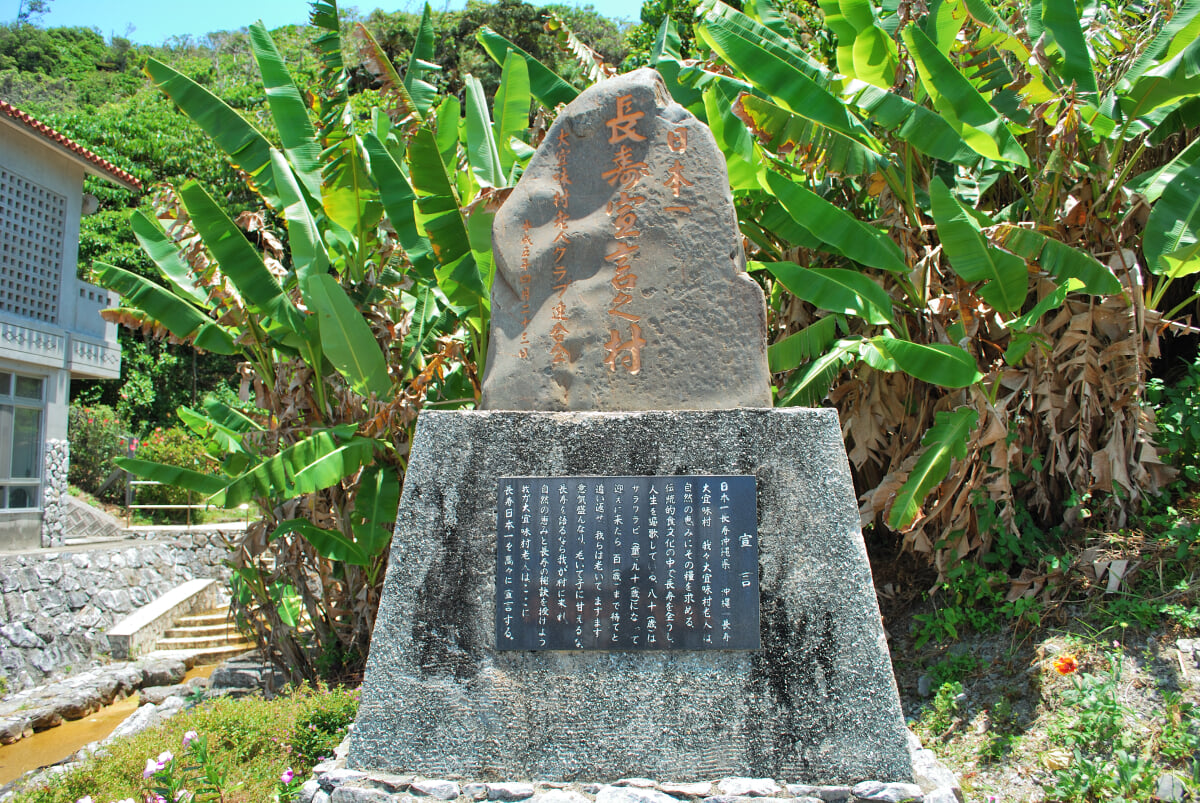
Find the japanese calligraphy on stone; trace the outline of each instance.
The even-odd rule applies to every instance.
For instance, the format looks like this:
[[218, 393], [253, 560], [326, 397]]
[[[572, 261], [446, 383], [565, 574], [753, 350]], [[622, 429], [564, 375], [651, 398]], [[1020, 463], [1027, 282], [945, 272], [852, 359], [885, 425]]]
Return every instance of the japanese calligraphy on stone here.
[[561, 111], [515, 188], [496, 215], [492, 231], [497, 270], [492, 291], [491, 335], [482, 391], [481, 409], [558, 410], [702, 409], [771, 406], [765, 347], [765, 309], [761, 289], [747, 274], [723, 157], [705, 125], [672, 100], [656, 72], [644, 69], [596, 84]]
[[755, 476], [614, 477], [504, 477], [497, 481], [496, 645], [500, 650], [739, 650], [760, 648], [756, 487]]

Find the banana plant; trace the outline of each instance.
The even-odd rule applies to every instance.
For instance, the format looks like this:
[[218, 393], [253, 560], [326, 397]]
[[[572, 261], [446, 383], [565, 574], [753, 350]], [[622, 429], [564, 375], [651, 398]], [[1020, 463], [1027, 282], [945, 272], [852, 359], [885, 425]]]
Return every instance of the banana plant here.
[[[1164, 481], [1139, 399], [1161, 314], [1155, 310], [1171, 282], [1200, 270], [1199, 152], [1191, 146], [1149, 174], [1131, 175], [1143, 154], [1186, 124], [1200, 105], [1200, 87], [1193, 76], [1200, 2], [1187, 0], [1141, 52], [1113, 52], [1112, 40], [1083, 25], [1072, 0], [1044, 0], [1022, 9], [1028, 29], [1018, 32], [988, 0], [940, 0], [903, 24], [884, 4], [820, 0], [827, 24], [837, 36], [836, 64], [827, 64], [778, 25], [769, 3], [755, 2], [743, 13], [717, 0], [701, 0], [693, 33], [712, 53], [710, 61], [684, 64], [669, 46], [679, 38], [668, 20], [651, 61], [668, 68], [677, 100], [695, 110], [697, 94], [727, 162], [744, 235], [758, 253], [751, 268], [767, 287], [778, 333], [768, 352], [779, 404], [836, 404], [841, 410], [865, 511], [905, 534], [907, 546], [934, 555], [940, 569], [959, 556], [985, 552], [993, 534], [978, 532], [972, 501], [981, 492], [1009, 506], [1005, 524], [1014, 527], [1011, 476], [1030, 476], [1024, 499], [1053, 519], [1071, 492], [1109, 491], [1114, 521], [1131, 501]], [[1057, 455], [1041, 478], [1030, 466], [1034, 455], [1065, 432], [1080, 442], [1080, 456]], [[1106, 403], [1074, 405], [1061, 390], [1068, 386]], [[1069, 345], [1093, 356], [1070, 360]], [[1099, 355], [1122, 355], [1119, 369]]]
[[[169, 65], [149, 59], [146, 74], [242, 168], [267, 208], [264, 214], [233, 220], [198, 182], [166, 192], [155, 216], [134, 214], [132, 229], [162, 278], [157, 283], [110, 265], [95, 265], [101, 283], [122, 295], [122, 306], [108, 317], [151, 327], [202, 349], [243, 357], [251, 407], [241, 411], [213, 399], [178, 413], [220, 463], [220, 473], [206, 474], [130, 458], [121, 462], [128, 471], [192, 489], [216, 506], [256, 505], [263, 517], [250, 527], [234, 558], [236, 599], [267, 651], [297, 679], [315, 674], [313, 642], [352, 671], [365, 660], [412, 426], [423, 403], [460, 406], [476, 400], [486, 344], [492, 266], [489, 204], [518, 178], [532, 151], [527, 141], [531, 98], [527, 63], [516, 54], [507, 60], [493, 118], [478, 82], [468, 78], [465, 110], [425, 80], [434, 71], [431, 11], [427, 5], [403, 79], [362, 25], [354, 33], [379, 77], [381, 103], [364, 129], [349, 92], [349, 74], [334, 2], [316, 2], [312, 14], [323, 71], [311, 110], [262, 23], [250, 26], [250, 39], [279, 141], [274, 142], [212, 93]], [[263, 233], [282, 224], [281, 238]]]

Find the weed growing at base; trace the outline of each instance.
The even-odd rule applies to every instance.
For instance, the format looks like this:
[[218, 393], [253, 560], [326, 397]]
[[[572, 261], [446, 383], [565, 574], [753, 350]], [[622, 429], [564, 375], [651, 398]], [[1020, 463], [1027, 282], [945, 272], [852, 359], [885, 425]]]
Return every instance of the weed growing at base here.
[[[204, 739], [204, 774], [206, 782], [219, 777], [224, 803], [263, 803], [310, 774], [312, 763], [332, 753], [357, 712], [357, 690], [320, 686], [295, 688], [272, 700], [218, 698], [185, 711], [160, 726], [109, 745], [105, 755], [91, 758], [82, 767], [17, 794], [11, 803], [72, 803], [88, 796], [97, 801], [140, 799], [148, 782], [172, 762], [165, 762], [146, 778], [147, 758], [178, 750], [188, 732], [198, 735], [187, 741], [191, 746], [197, 737]], [[282, 781], [290, 769], [292, 776], [287, 784]], [[176, 768], [175, 777], [178, 781], [182, 768]]]

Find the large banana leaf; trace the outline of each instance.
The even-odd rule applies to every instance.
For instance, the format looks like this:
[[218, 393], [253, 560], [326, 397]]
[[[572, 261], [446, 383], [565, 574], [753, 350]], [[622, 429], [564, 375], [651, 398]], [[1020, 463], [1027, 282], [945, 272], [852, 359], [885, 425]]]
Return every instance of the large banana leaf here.
[[221, 495], [226, 485], [226, 480], [222, 477], [193, 470], [130, 457], [123, 457], [114, 460], [117, 466], [140, 478], [154, 480], [198, 493], [205, 497], [210, 504], [221, 506], [227, 504]]
[[895, 42], [879, 25], [871, 0], [818, 0], [825, 17], [825, 22], [837, 38], [838, 45], [836, 54], [838, 69], [845, 74], [882, 88], [890, 88], [895, 79], [898, 60]]
[[958, 70], [948, 58], [939, 52], [937, 47], [917, 25], [908, 25], [902, 35], [916, 64], [924, 87], [938, 110], [947, 121], [978, 154], [995, 161], [1006, 161], [1029, 167], [1028, 157], [1014, 137], [1001, 116]]
[[382, 552], [392, 535], [391, 529], [388, 525], [396, 520], [400, 491], [399, 480], [394, 470], [380, 466], [373, 466], [364, 470], [360, 476], [354, 506], [349, 516], [356, 543], [372, 558]]
[[506, 172], [502, 164], [493, 129], [482, 84], [474, 76], [467, 75], [465, 79], [466, 114], [465, 121], [465, 138], [468, 161], [481, 187], [501, 187], [505, 185]]
[[398, 236], [402, 247], [412, 263], [416, 264], [433, 253], [429, 241], [417, 228], [414, 206], [417, 197], [410, 184], [408, 179], [383, 143], [375, 134], [371, 133], [364, 139], [368, 160], [368, 169], [379, 191], [379, 196], [386, 214]]
[[[153, 318], [175, 336], [184, 340], [195, 337], [197, 346], [206, 350], [228, 355], [240, 353], [238, 348], [229, 334], [190, 303], [164, 288], [138, 275], [114, 266], [98, 261], [93, 263], [93, 268], [101, 285], [121, 295], [129, 304]], [[203, 345], [199, 341], [203, 334]]]
[[210, 299], [193, 281], [191, 268], [182, 258], [176, 245], [157, 224], [140, 210], [136, 210], [130, 217], [131, 228], [144, 251], [157, 266], [161, 275], [172, 285], [176, 294], [188, 299], [205, 308], [210, 307]]
[[700, 90], [681, 82], [680, 75], [683, 59], [681, 52], [681, 41], [673, 19], [668, 13], [663, 19], [650, 54], [649, 65], [655, 68], [662, 77], [672, 97], [703, 120], [705, 111]]
[[499, 65], [503, 66], [509, 52], [514, 52], [523, 57], [528, 67], [531, 93], [546, 107], [552, 109], [561, 104], [570, 103], [578, 94], [578, 90], [531, 55], [504, 37], [485, 25], [480, 28], [476, 35], [477, 39], [491, 58]]
[[1128, 191], [1140, 193], [1152, 204], [1160, 198], [1163, 192], [1183, 170], [1200, 159], [1200, 139], [1196, 139], [1178, 154], [1167, 164], [1139, 175], [1126, 182], [1125, 187]]
[[827, 250], [844, 256], [858, 263], [883, 270], [901, 272], [906, 270], [905, 260], [898, 246], [882, 232], [863, 223], [810, 190], [787, 179], [771, 170], [764, 173], [766, 188], [777, 198], [795, 222], [825, 244]]
[[314, 200], [320, 199], [320, 149], [315, 130], [308, 115], [308, 109], [299, 90], [294, 83], [275, 44], [260, 20], [249, 27], [251, 45], [264, 87], [268, 104], [285, 152], [300, 182]]
[[804, 366], [797, 369], [779, 391], [775, 406], [817, 406], [824, 399], [837, 376], [845, 367], [857, 358], [862, 344], [861, 338], [848, 338], [838, 341], [826, 352]]
[[354, 33], [360, 40], [366, 51], [365, 58], [382, 84], [382, 93], [394, 100], [394, 111], [403, 122], [413, 122], [417, 124], [423, 122], [424, 117], [409, 94], [404, 82], [396, 71], [391, 60], [365, 25], [360, 22], [355, 24]]
[[837, 316], [831, 316], [819, 319], [801, 330], [792, 334], [768, 347], [768, 364], [771, 373], [791, 371], [803, 363], [815, 360], [831, 346], [837, 337], [838, 326]]
[[[731, 46], [736, 40], [757, 44], [762, 52], [769, 53], [773, 61], [783, 62], [815, 81], [836, 84], [840, 83], [822, 64], [811, 56], [795, 42], [719, 0], [701, 0], [696, 9], [695, 35], [711, 47], [713, 38]], [[740, 70], [745, 74], [750, 70]]]
[[[1044, 314], [1061, 306], [1070, 292], [1075, 292], [1083, 288], [1083, 283], [1077, 279], [1067, 279], [1065, 283], [1055, 288], [1055, 290], [1038, 301], [1030, 311], [1012, 320], [1005, 323], [1005, 327], [1015, 332], [1024, 332], [1036, 323]], [[1006, 351], [1006, 360], [1008, 355]]]
[[978, 413], [969, 407], [963, 406], [952, 412], [938, 412], [935, 417], [935, 424], [924, 435], [921, 442], [925, 449], [897, 494], [888, 514], [888, 524], [892, 529], [900, 530], [910, 525], [917, 517], [921, 504], [928, 495], [945, 477], [953, 459], [965, 459], [968, 439], [978, 420]]
[[760, 263], [795, 296], [823, 310], [860, 317], [869, 323], [879, 325], [893, 323], [891, 300], [885, 290], [864, 274], [850, 270], [834, 268], [805, 268], [791, 262]]
[[974, 167], [980, 160], [980, 156], [949, 123], [938, 114], [902, 96], [862, 82], [855, 82], [846, 88], [843, 96], [847, 102], [856, 106], [873, 122], [892, 133], [918, 151], [932, 157], [967, 167]]
[[351, 278], [360, 282], [364, 276], [363, 254], [369, 250], [367, 245], [372, 239], [383, 212], [376, 188], [368, 175], [361, 140], [354, 134], [355, 114], [352, 102], [347, 102], [340, 113], [340, 123], [329, 127], [324, 133], [326, 143], [322, 201], [325, 212], [329, 219], [353, 238], [353, 242], [345, 244], [344, 251], [352, 257], [348, 265]]
[[1200, 35], [1200, 0], [1183, 0], [1165, 25], [1146, 46], [1140, 55], [1123, 75], [1118, 87], [1126, 90], [1131, 86], [1157, 61], [1164, 57], [1170, 59]]
[[351, 384], [356, 393], [366, 396], [373, 395], [381, 401], [390, 395], [392, 384], [388, 375], [387, 363], [371, 330], [359, 310], [335, 277], [325, 274], [312, 276], [308, 281], [307, 295], [314, 311], [318, 316], [320, 339], [325, 356]]
[[144, 70], [156, 87], [169, 96], [173, 102], [215, 142], [235, 166], [247, 173], [252, 183], [271, 207], [277, 209], [281, 207], [270, 166], [270, 143], [260, 132], [220, 99], [179, 72], [153, 58], [148, 58]]
[[735, 190], [756, 190], [760, 188], [759, 174], [762, 169], [762, 159], [755, 147], [753, 136], [736, 114], [734, 98], [726, 94], [731, 90], [721, 83], [714, 83], [705, 88], [702, 95], [709, 127], [719, 148], [725, 159], [730, 185]]
[[262, 426], [244, 413], [226, 405], [211, 395], [204, 399], [202, 406], [210, 419], [221, 426], [233, 432], [242, 433], [263, 430]]
[[352, 436], [356, 425], [350, 424], [319, 431], [272, 456], [230, 482], [225, 491], [225, 505], [233, 507], [258, 497], [274, 501], [282, 501], [331, 486], [358, 471], [364, 463], [370, 460], [377, 446], [376, 441]]
[[960, 204], [940, 178], [935, 177], [930, 184], [931, 211], [943, 249], [955, 271], [967, 282], [983, 282], [979, 295], [999, 312], [1011, 312], [1021, 309], [1028, 290], [1028, 275], [1025, 261], [1020, 257], [988, 245], [974, 217]]
[[470, 240], [459, 203], [432, 132], [426, 127], [421, 127], [414, 133], [408, 152], [410, 174], [417, 197], [418, 221], [427, 233], [436, 258], [441, 267], [438, 271], [439, 283], [454, 303], [468, 305], [487, 302], [487, 279], [482, 273], [470, 248]]
[[208, 416], [186, 406], [180, 406], [175, 412], [186, 426], [200, 437], [215, 444], [219, 451], [214, 456], [220, 458], [230, 453], [247, 453], [241, 438], [242, 433], [232, 430], [218, 423]]
[[432, 63], [435, 53], [435, 35], [432, 24], [430, 4], [426, 3], [410, 55], [403, 81], [404, 88], [421, 116], [426, 115], [436, 100], [437, 94], [436, 88], [423, 79], [430, 73], [441, 69], [438, 65]]
[[[1054, 97], [1054, 92], [1046, 85], [1044, 71], [1027, 46], [989, 4], [989, 0], [963, 0], [966, 13], [979, 28], [978, 37], [974, 45], [978, 49], [996, 48], [1012, 54], [1028, 71], [1028, 80], [1017, 90], [1027, 103], [1034, 104], [1044, 103]], [[1036, 22], [1040, 26], [1040, 16]]]
[[528, 67], [526, 61], [517, 54], [510, 51], [504, 61], [501, 80], [493, 101], [494, 133], [499, 152], [501, 171], [504, 176], [510, 176], [517, 157], [511, 144], [513, 138], [521, 139], [529, 127], [529, 116], [531, 101]]
[[1196, 157], [1179, 171], [1175, 177], [1165, 188], [1150, 214], [1143, 237], [1143, 250], [1147, 264], [1152, 272], [1163, 273], [1174, 269], [1161, 259], [1164, 255], [1184, 249], [1197, 242], [1200, 231], [1200, 157]]
[[287, 224], [289, 250], [298, 285], [304, 292], [309, 277], [323, 273], [329, 268], [330, 261], [316, 221], [290, 165], [279, 151], [272, 149], [272, 168], [275, 172], [275, 180], [283, 206], [282, 213]]
[[943, 387], [954, 388], [966, 387], [981, 380], [984, 376], [979, 372], [974, 358], [960, 347], [947, 344], [921, 344], [882, 335], [870, 338], [869, 343], [886, 357], [891, 359], [898, 369], [922, 381]]
[[[980, 158], [963, 140], [959, 133], [937, 114], [903, 97], [862, 81], [849, 80], [835, 76], [790, 41], [717, 0], [703, 0], [696, 11], [701, 17], [695, 28], [697, 35], [728, 61], [747, 77], [761, 82], [761, 89], [782, 102], [783, 96], [774, 93], [774, 89], [796, 95], [796, 105], [784, 103], [791, 111], [812, 116], [823, 124], [848, 136], [862, 125], [848, 109], [838, 110], [825, 98], [818, 107], [811, 109], [794, 88], [788, 89], [788, 78], [797, 73], [804, 75], [823, 93], [830, 95], [842, 106], [848, 103], [858, 107], [874, 121], [923, 153], [958, 164], [973, 166]], [[808, 85], [804, 86], [812, 97], [822, 97]], [[717, 40], [722, 43], [724, 50], [715, 46]], [[771, 59], [763, 64], [768, 51]]]
[[769, 47], [758, 35], [779, 38], [766, 28], [741, 15], [719, 15], [710, 20], [707, 16], [695, 26], [697, 35], [752, 84], [778, 101], [792, 113], [799, 114], [860, 143], [873, 141], [863, 124], [854, 116], [842, 101], [812, 78], [816, 69], [780, 46]]
[[1200, 38], [1196, 38], [1177, 54], [1143, 73], [1120, 97], [1120, 110], [1131, 120], [1148, 114], [1157, 109], [1200, 94]]
[[1098, 91], [1096, 79], [1074, 0], [1042, 0], [1042, 23], [1061, 53], [1062, 59], [1059, 74], [1065, 86], [1075, 84], [1080, 92], [1095, 95]]
[[923, 20], [918, 20], [918, 22], [943, 55], [948, 55], [958, 39], [959, 33], [968, 16], [962, 13], [960, 4], [954, 0], [934, 0], [930, 3], [928, 13]]
[[1070, 279], [1078, 280], [1081, 284], [1080, 289], [1091, 294], [1115, 294], [1121, 292], [1121, 283], [1110, 269], [1090, 255], [1033, 229], [1005, 224], [997, 227], [994, 238], [1000, 245], [1029, 261], [1035, 261], [1048, 273], [1063, 283]]
[[303, 316], [293, 304], [265, 264], [259, 251], [251, 245], [242, 232], [197, 182], [189, 181], [180, 189], [179, 194], [191, 216], [192, 223], [207, 247], [219, 264], [223, 274], [233, 282], [247, 305], [260, 311], [296, 334], [305, 332]]
[[271, 533], [268, 540], [272, 541], [286, 535], [298, 534], [312, 545], [317, 554], [328, 560], [366, 567], [370, 565], [373, 556], [368, 553], [364, 547], [338, 530], [328, 530], [320, 528], [307, 519], [299, 518], [282, 520]]
[[882, 169], [886, 162], [885, 157], [859, 136], [849, 136], [818, 121], [803, 113], [794, 114], [763, 99], [743, 92], [733, 105], [733, 110], [751, 132], [756, 135], [766, 148], [790, 160], [795, 159], [804, 164], [818, 164], [829, 173], [847, 175], [869, 175]]

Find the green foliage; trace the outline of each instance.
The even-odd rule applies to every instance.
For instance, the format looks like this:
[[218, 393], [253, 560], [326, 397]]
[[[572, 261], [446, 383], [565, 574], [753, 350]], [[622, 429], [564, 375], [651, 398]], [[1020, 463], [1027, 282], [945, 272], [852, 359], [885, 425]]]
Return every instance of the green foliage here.
[[296, 775], [306, 779], [318, 753], [298, 749], [301, 744], [313, 746], [311, 731], [299, 742], [301, 722], [317, 722], [335, 732], [339, 721], [352, 721], [357, 707], [357, 691], [321, 686], [292, 688], [269, 701], [253, 697], [239, 699], [219, 698], [187, 710], [154, 728], [116, 742], [72, 772], [53, 775], [35, 788], [18, 793], [13, 803], [72, 803], [89, 795], [95, 800], [142, 799], [144, 765], [166, 750], [179, 754], [175, 762], [185, 763], [188, 750], [182, 746], [185, 732], [193, 731], [206, 740], [207, 765], [222, 778], [227, 800], [270, 801], [281, 776], [288, 767]]
[[1147, 402], [1154, 407], [1158, 442], [1162, 446], [1167, 457], [1180, 471], [1185, 479], [1194, 483], [1200, 481], [1200, 359], [1187, 366], [1185, 374], [1169, 384], [1161, 378], [1152, 378], [1147, 384]]
[[[108, 405], [81, 406], [73, 404], [68, 411], [68, 436], [71, 458], [68, 470], [68, 482], [94, 494], [111, 472], [117, 468], [115, 460], [129, 452], [129, 434], [120, 415]], [[114, 502], [123, 498], [124, 483], [120, 482], [106, 491], [104, 498]]]
[[1071, 759], [1066, 767], [1055, 772], [1054, 783], [1048, 791], [1052, 799], [1073, 803], [1077, 801], [1132, 801], [1149, 799], [1154, 790], [1159, 771], [1154, 765], [1151, 746], [1137, 725], [1138, 715], [1121, 697], [1121, 660], [1115, 655], [1110, 657], [1108, 671], [1098, 675], [1086, 674], [1070, 676], [1071, 686], [1063, 691], [1057, 715], [1049, 730], [1051, 740], [1065, 746], [1070, 751]]
[[[211, 473], [216, 467], [216, 462], [205, 451], [202, 441], [190, 431], [180, 426], [174, 426], [167, 428], [157, 427], [145, 436], [138, 444], [136, 454], [138, 458], [159, 464], [183, 468], [202, 473]], [[199, 497], [186, 489], [170, 485], [135, 485], [135, 503], [150, 505], [187, 505], [199, 503]], [[155, 519], [161, 518], [177, 523], [189, 520], [189, 512], [185, 509], [153, 511]], [[192, 521], [203, 520], [202, 511], [194, 511], [190, 517]]]
[[981, 668], [980, 661], [971, 653], [967, 651], [951, 651], [946, 656], [931, 667], [929, 673], [934, 686], [939, 689], [949, 683], [960, 683], [968, 675]]
[[357, 693], [351, 694], [333, 694], [323, 695], [316, 699], [296, 721], [290, 738], [293, 754], [301, 765], [312, 766], [333, 756], [334, 750], [343, 740], [356, 716], [358, 704]]
[[[1100, 305], [1104, 317], [1134, 315], [1161, 301], [1173, 281], [1200, 269], [1194, 149], [1161, 149], [1143, 177], [1132, 174], [1146, 152], [1184, 125], [1173, 113], [1195, 101], [1199, 88], [1183, 65], [1194, 39], [1190, 6], [1166, 27], [1120, 4], [1080, 16], [1069, 0], [1004, 6], [983, 0], [951, 0], [918, 8], [822, 0], [824, 38], [800, 29], [801, 18], [764, 0], [731, 5], [715, 0], [687, 3], [646, 2], [642, 17], [658, 29], [631, 33], [634, 50], [661, 69], [676, 100], [706, 118], [727, 161], [739, 220], [769, 297], [770, 357], [779, 405], [832, 403], [839, 407], [864, 509], [903, 535], [905, 548], [930, 555], [943, 573], [965, 554], [984, 555], [999, 542], [1005, 568], [1013, 561], [1008, 545], [1024, 539], [1016, 499], [1040, 528], [1083, 513], [1071, 500], [1091, 492], [1091, 522], [1117, 523], [1168, 478], [1145, 444], [1150, 431], [1140, 411], [1149, 356], [1160, 329], [1082, 325], [1086, 311]], [[1123, 293], [1125, 267], [1112, 254], [1133, 254], [1142, 276], [1153, 274], [1148, 295]], [[1149, 221], [1126, 214], [1126, 182], [1154, 195]], [[981, 489], [1000, 509], [987, 528], [974, 515], [972, 497]], [[1056, 388], [1084, 388], [1089, 402], [1079, 408]], [[1015, 600], [1014, 616], [1037, 617], [1031, 602]], [[1049, 458], [1064, 438], [1077, 445], [1071, 455]], [[1025, 400], [1046, 399], [1034, 415]]]
[[931, 703], [922, 712], [918, 725], [918, 729], [929, 736], [938, 736], [946, 733], [952, 726], [959, 715], [964, 694], [964, 685], [958, 681], [951, 681], [940, 684]]
[[[535, 60], [577, 87], [586, 85], [588, 80], [572, 56], [558, 47], [554, 36], [543, 29], [549, 14], [558, 14], [574, 32], [611, 63], [620, 63], [625, 57], [627, 50], [618, 24], [602, 16], [590, 5], [579, 7], [551, 4], [540, 7], [518, 0], [500, 0], [496, 2], [469, 1], [463, 10], [435, 12], [430, 18], [432, 53], [428, 61], [442, 68], [424, 78], [443, 96], [464, 94], [467, 75], [478, 78], [487, 97], [494, 96], [500, 83], [503, 58], [493, 61], [473, 43], [476, 33], [485, 26], [526, 52]], [[389, 59], [399, 64], [408, 61], [418, 40], [421, 18], [418, 13], [374, 11], [364, 22]]]

